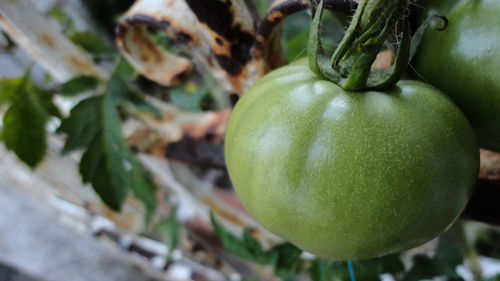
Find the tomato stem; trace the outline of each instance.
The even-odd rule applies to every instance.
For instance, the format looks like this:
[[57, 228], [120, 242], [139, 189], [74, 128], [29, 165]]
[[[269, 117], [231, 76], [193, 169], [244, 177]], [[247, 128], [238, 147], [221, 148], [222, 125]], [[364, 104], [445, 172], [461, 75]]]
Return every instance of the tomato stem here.
[[482, 268], [479, 262], [478, 254], [472, 245], [471, 245], [466, 236], [464, 223], [462, 220], [458, 220], [452, 228], [451, 230], [458, 242], [461, 250], [463, 254], [467, 261], [467, 265], [472, 272], [474, 281], [483, 281], [482, 274]]
[[329, 80], [350, 91], [361, 91], [369, 89], [390, 88], [399, 80], [400, 76], [405, 70], [409, 60], [411, 35], [408, 23], [403, 23], [403, 35], [395, 64], [391, 71], [374, 71], [371, 67], [377, 56], [391, 32], [396, 30], [398, 22], [404, 18], [408, 5], [408, 0], [362, 0], [345, 35], [332, 56], [330, 63], [326, 65], [322, 56], [321, 42], [319, 35], [319, 27], [324, 1], [320, 2], [313, 16], [309, 40], [309, 62], [311, 70], [321, 77]]

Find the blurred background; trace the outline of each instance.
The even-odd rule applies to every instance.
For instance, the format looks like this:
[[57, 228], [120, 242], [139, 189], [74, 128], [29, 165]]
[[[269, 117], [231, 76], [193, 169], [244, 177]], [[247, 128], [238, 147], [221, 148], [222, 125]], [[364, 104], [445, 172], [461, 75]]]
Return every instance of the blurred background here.
[[[346, 263], [319, 258], [301, 250], [266, 231], [247, 214], [235, 196], [225, 167], [223, 151], [224, 132], [232, 107], [247, 88], [268, 70], [305, 56], [310, 15], [305, 11], [290, 14], [280, 25], [269, 24], [269, 33], [257, 27], [272, 3], [265, 0], [216, 1], [217, 5], [202, 1], [187, 1], [115, 0], [0, 0], [0, 128], [2, 132], [0, 146], [0, 280], [86, 280], [204, 280], [311, 280], [315, 281], [350, 280]], [[479, 201], [450, 230], [434, 240], [410, 251], [381, 258], [352, 263], [358, 280], [500, 280], [500, 217], [482, 213]], [[324, 49], [332, 50], [343, 34], [349, 17], [343, 13], [331, 12], [324, 16]], [[482, 150], [481, 178], [488, 179], [492, 188], [500, 188], [500, 155]], [[250, 54], [256, 32], [267, 37], [261, 53], [249, 58], [239, 54]], [[229, 42], [239, 50], [224, 60], [214, 54], [225, 51]], [[393, 63], [390, 52], [378, 60], [381, 65]], [[213, 36], [220, 36], [222, 43], [214, 44]]]

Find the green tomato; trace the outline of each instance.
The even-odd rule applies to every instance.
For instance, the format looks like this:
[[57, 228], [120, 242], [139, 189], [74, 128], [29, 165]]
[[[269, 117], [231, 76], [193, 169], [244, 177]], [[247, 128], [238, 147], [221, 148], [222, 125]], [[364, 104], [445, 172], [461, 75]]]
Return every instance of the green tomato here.
[[478, 172], [478, 149], [472, 128], [458, 108], [446, 97], [432, 87], [417, 81], [401, 81], [389, 92], [348, 92], [333, 83], [318, 79], [304, 63], [285, 66], [270, 73], [253, 85], [237, 104], [231, 117], [226, 134], [225, 153], [228, 170], [238, 196], [245, 207], [265, 228], [311, 253], [339, 260], [372, 258], [411, 248], [432, 239], [451, 225], [464, 208], [472, 191]]
[[[414, 62], [415, 69], [424, 79], [444, 92], [461, 108], [475, 130], [480, 146], [492, 150], [500, 151], [500, 1], [494, 0], [449, 0], [445, 1], [425, 0], [417, 3], [427, 8], [425, 17], [431, 14], [441, 14], [446, 16], [449, 22], [448, 27], [443, 31], [439, 31], [434, 28], [429, 28], [426, 32], [419, 47]], [[443, 24], [436, 20], [436, 26]]]

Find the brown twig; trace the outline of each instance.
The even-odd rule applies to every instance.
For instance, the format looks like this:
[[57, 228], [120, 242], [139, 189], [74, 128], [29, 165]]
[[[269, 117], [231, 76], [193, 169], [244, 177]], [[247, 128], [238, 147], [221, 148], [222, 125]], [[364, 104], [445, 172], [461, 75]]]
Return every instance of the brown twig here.
[[[307, 9], [311, 4], [311, 0], [276, 0], [273, 4], [261, 22], [257, 31], [253, 53], [257, 58], [266, 56], [265, 51], [268, 45], [267, 41], [272, 37], [273, 31], [278, 24], [284, 19], [290, 15]], [[335, 11], [351, 15], [357, 6], [355, 2], [348, 0], [325, 0], [325, 8], [329, 10]]]

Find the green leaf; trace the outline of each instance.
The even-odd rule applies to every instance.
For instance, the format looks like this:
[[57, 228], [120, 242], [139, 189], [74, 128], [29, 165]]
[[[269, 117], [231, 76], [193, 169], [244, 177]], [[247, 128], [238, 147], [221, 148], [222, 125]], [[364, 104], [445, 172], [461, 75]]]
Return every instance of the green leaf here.
[[212, 212], [211, 214], [211, 222], [215, 232], [223, 244], [225, 249], [229, 252], [241, 258], [248, 260], [253, 261], [260, 264], [269, 264], [275, 260], [275, 256], [266, 256], [260, 244], [256, 239], [252, 237], [249, 230], [245, 229], [243, 233], [243, 237], [241, 240], [223, 228], [222, 225], [217, 222]]
[[489, 227], [484, 229], [479, 230], [475, 239], [474, 246], [477, 250], [479, 254], [485, 256], [500, 259], [500, 233], [498, 229]]
[[66, 96], [73, 96], [77, 94], [92, 90], [97, 87], [99, 82], [97, 78], [93, 76], [83, 75], [74, 78], [64, 83], [59, 86], [58, 91], [61, 95]]
[[3, 103], [8, 101], [19, 87], [22, 81], [22, 78], [15, 78], [13, 79], [6, 79], [0, 80], [0, 105]]
[[121, 91], [117, 92], [117, 97], [122, 104], [129, 104], [133, 105], [136, 109], [144, 112], [148, 112], [152, 114], [157, 118], [161, 118], [162, 114], [159, 109], [152, 105], [151, 103], [147, 102], [143, 94], [132, 88], [127, 86], [127, 88], [125, 88]]
[[157, 202], [155, 196], [157, 188], [150, 173], [146, 171], [135, 157], [130, 153], [129, 156], [129, 160], [132, 162], [133, 168], [131, 172], [132, 182], [132, 191], [135, 197], [139, 199], [144, 205], [146, 213], [145, 214], [145, 219], [146, 223], [149, 223], [156, 209]]
[[67, 25], [71, 20], [71, 19], [64, 10], [59, 9], [55, 8], [56, 9], [51, 9], [46, 15], [54, 19], [61, 25]]
[[178, 247], [180, 240], [180, 224], [176, 217], [177, 213], [177, 205], [172, 210], [168, 217], [161, 220], [156, 227], [161, 233], [163, 237], [163, 240], [169, 248], [169, 256], [172, 251]]
[[385, 256], [379, 259], [379, 260], [381, 264], [381, 270], [380, 274], [389, 273], [393, 274], [396, 273], [404, 272], [405, 270], [403, 262], [402, 262], [399, 254], [393, 254], [391, 255]]
[[[387, 256], [368, 260], [354, 261], [352, 263], [356, 278], [356, 280], [367, 281], [380, 280], [380, 275], [387, 273], [393, 274], [403, 272], [404, 270], [404, 266], [398, 254], [397, 254]], [[350, 280], [347, 262], [330, 262], [326, 259], [317, 259], [313, 261], [309, 271], [312, 281]]]
[[71, 110], [69, 118], [63, 120], [57, 132], [67, 133], [67, 138], [62, 151], [63, 154], [79, 149], [88, 147], [90, 143], [100, 129], [99, 118], [99, 109], [102, 102], [102, 96], [97, 97], [92, 97], [82, 101]]
[[126, 198], [129, 191], [129, 178], [127, 174], [130, 168], [128, 168], [131, 164], [121, 153], [124, 148], [120, 144], [120, 142], [113, 138], [111, 134], [107, 134], [106, 132], [100, 131], [92, 141], [82, 157], [79, 167], [84, 183], [91, 183], [94, 189], [104, 202], [112, 209], [116, 211], [120, 211], [122, 205]]
[[302, 250], [298, 248], [294, 245], [285, 241], [284, 243], [280, 243], [273, 246], [268, 252], [268, 254], [276, 256], [275, 267], [277, 269], [283, 269], [292, 267], [299, 259], [301, 254], [302, 254]]
[[107, 43], [96, 35], [88, 31], [80, 31], [74, 33], [69, 37], [72, 42], [81, 47], [88, 52], [95, 58], [112, 58], [118, 52], [114, 48]]
[[211, 214], [211, 222], [215, 232], [223, 244], [225, 249], [229, 252], [241, 258], [248, 260], [253, 261], [260, 264], [270, 264], [274, 260], [275, 256], [266, 256], [260, 244], [256, 239], [252, 237], [248, 229], [244, 230], [242, 239], [240, 239], [224, 229], [216, 220], [212, 212]]
[[402, 281], [414, 281], [426, 279], [431, 279], [437, 276], [444, 276], [451, 280], [464, 280], [456, 273], [456, 267], [463, 263], [463, 258], [458, 247], [453, 243], [444, 239], [440, 239], [434, 257], [432, 258], [422, 255], [416, 255], [413, 259], [413, 267], [408, 271]]
[[114, 210], [119, 211], [129, 192], [132, 191], [137, 198], [142, 201], [146, 209], [146, 222], [150, 219], [156, 207], [155, 193], [157, 189], [150, 175], [144, 171], [143, 167], [133, 155], [123, 137], [121, 130], [121, 121], [116, 107], [127, 100], [131, 89], [115, 72], [111, 77], [104, 95], [89, 98], [82, 101], [72, 109], [70, 117], [63, 121], [58, 131], [65, 132], [68, 136], [63, 152], [64, 153], [81, 148], [86, 148], [79, 165], [79, 169], [84, 182], [90, 182], [96, 192], [108, 206]]
[[217, 222], [213, 213], [211, 212], [210, 216], [212, 225], [216, 234], [222, 242], [225, 250], [241, 258], [261, 264], [265, 264], [274, 265], [275, 273], [283, 279], [290, 280], [291, 275], [295, 276], [296, 272], [292, 267], [298, 262], [300, 255], [303, 252], [295, 246], [287, 242], [278, 244], [267, 251], [264, 251], [259, 241], [252, 236], [249, 229], [244, 229], [241, 240], [223, 228], [221, 224]]
[[274, 245], [267, 253], [268, 255], [275, 256], [274, 267], [274, 273], [278, 276], [283, 280], [290, 281], [295, 280], [298, 273], [301, 269], [301, 263], [300, 256], [303, 251], [290, 243], [286, 242]]
[[115, 67], [114, 74], [126, 81], [132, 80], [136, 80], [139, 76], [140, 75], [138, 71], [134, 68], [122, 57], [120, 57], [117, 62]]
[[500, 281], [500, 275], [497, 275], [497, 276], [490, 278], [489, 278], [485, 281]]
[[324, 259], [316, 259], [312, 262], [311, 266], [308, 271], [312, 281], [328, 281], [332, 280], [328, 275], [328, 270], [329, 264], [328, 260]]
[[[318, 258], [313, 261], [311, 266], [309, 269], [309, 275], [313, 281], [337, 281], [350, 280], [347, 263], [339, 261], [332, 262], [327, 259], [323, 258]], [[373, 280], [378, 280], [377, 278]]]
[[439, 268], [440, 274], [454, 279], [455, 280], [463, 280], [456, 272], [456, 267], [463, 263], [463, 257], [461, 253], [460, 248], [454, 243], [445, 239], [440, 239], [435, 253], [434, 260]]
[[54, 95], [51, 92], [41, 88], [37, 87], [33, 87], [32, 90], [39, 100], [41, 105], [48, 114], [57, 118], [61, 119], [63, 118], [62, 113], [61, 113], [59, 108], [53, 103], [53, 99]]
[[431, 279], [439, 274], [439, 271], [436, 266], [432, 259], [424, 255], [416, 255], [413, 259], [413, 265], [411, 269], [407, 272], [402, 281], [416, 281], [420, 280]]
[[145, 100], [144, 96], [139, 92], [135, 89], [126, 84], [120, 73], [113, 76], [109, 83], [108, 89], [108, 93], [111, 97], [118, 104], [129, 104], [133, 105], [136, 109], [148, 112], [154, 115], [158, 118], [161, 118], [161, 112], [154, 106]]
[[14, 151], [19, 158], [28, 165], [33, 168], [39, 164], [44, 157], [46, 152], [46, 132], [45, 127], [49, 117], [38, 97], [30, 79], [29, 74], [26, 75], [10, 97], [10, 106], [6, 112], [3, 119], [3, 129], [1, 137], [8, 149]]
[[189, 82], [184, 85], [180, 87], [175, 88], [170, 91], [170, 98], [172, 103], [183, 109], [190, 111], [202, 111], [201, 104], [203, 100], [210, 92], [206, 87], [199, 89], [197, 85], [192, 82]]

